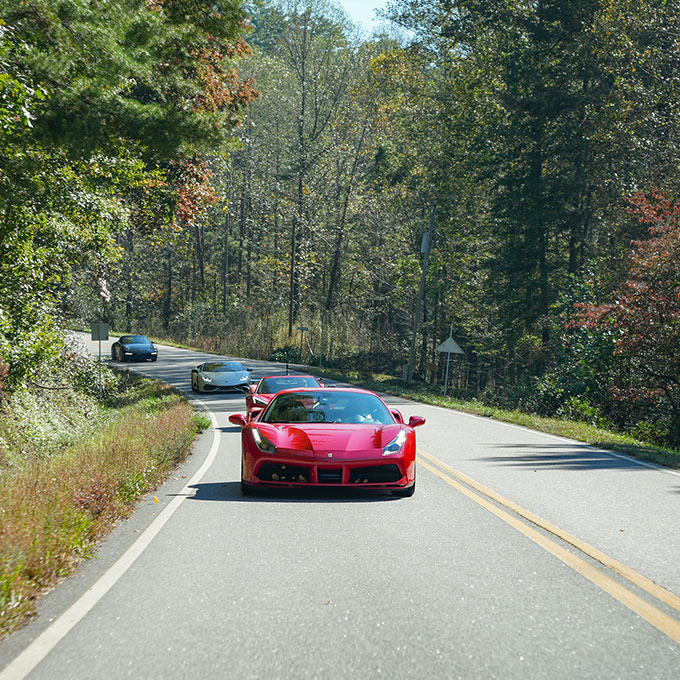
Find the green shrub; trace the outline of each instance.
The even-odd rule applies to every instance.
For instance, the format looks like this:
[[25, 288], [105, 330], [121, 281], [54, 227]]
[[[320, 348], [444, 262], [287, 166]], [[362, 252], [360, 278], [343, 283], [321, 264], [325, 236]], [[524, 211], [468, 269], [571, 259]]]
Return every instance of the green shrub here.
[[567, 399], [557, 411], [557, 416], [564, 419], [578, 422], [582, 422], [602, 429], [606, 428], [608, 423], [597, 408], [584, 399], [573, 396]]

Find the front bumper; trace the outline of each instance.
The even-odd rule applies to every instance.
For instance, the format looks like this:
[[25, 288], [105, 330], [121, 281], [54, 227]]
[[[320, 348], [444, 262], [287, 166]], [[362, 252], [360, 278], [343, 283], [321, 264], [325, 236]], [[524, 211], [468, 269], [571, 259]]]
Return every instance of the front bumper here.
[[253, 487], [319, 487], [401, 489], [411, 486], [415, 479], [415, 462], [407, 464], [401, 459], [381, 460], [347, 460], [324, 463], [281, 458], [277, 453], [276, 459], [272, 456], [260, 459], [252, 467], [244, 461], [244, 482]]
[[157, 352], [145, 353], [129, 352], [123, 351], [122, 358], [123, 356], [123, 360], [148, 360], [152, 359], [157, 356]]
[[204, 383], [202, 380], [200, 384], [202, 391], [207, 392], [243, 392], [247, 391], [248, 387], [246, 384], [242, 385], [216, 385], [213, 383]]

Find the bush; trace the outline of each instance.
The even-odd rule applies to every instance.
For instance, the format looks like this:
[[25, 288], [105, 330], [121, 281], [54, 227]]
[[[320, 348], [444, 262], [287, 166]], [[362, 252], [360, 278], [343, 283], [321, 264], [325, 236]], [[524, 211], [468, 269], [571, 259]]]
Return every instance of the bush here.
[[661, 445], [667, 444], [670, 436], [670, 431], [668, 426], [658, 421], [654, 422], [642, 420], [630, 429], [630, 435], [636, 439], [645, 442], [649, 442]]
[[586, 423], [595, 427], [605, 429], [608, 425], [607, 421], [602, 415], [597, 408], [584, 399], [572, 396], [568, 398], [562, 406], [557, 411], [557, 416], [564, 419]]

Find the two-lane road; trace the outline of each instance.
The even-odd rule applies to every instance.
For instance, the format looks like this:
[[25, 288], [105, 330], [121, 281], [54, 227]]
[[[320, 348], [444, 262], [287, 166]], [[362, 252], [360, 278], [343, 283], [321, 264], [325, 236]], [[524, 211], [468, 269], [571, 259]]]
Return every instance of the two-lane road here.
[[[405, 415], [425, 415], [428, 424], [418, 429], [418, 489], [413, 498], [399, 499], [386, 494], [308, 493], [242, 497], [239, 490], [240, 435], [227, 416], [245, 409], [240, 395], [191, 395], [212, 416], [214, 427], [199, 438], [192, 456], [153, 497], [145, 498], [131, 519], [117, 528], [82, 569], [43, 599], [37, 620], [0, 644], [0, 680], [11, 678], [381, 678], [641, 678], [677, 679], [680, 672], [680, 474], [573, 442], [490, 420], [388, 397]], [[135, 369], [168, 382], [189, 394], [191, 368], [208, 356], [161, 345], [157, 363], [135, 364]], [[266, 362], [249, 361], [254, 377], [282, 369]]]

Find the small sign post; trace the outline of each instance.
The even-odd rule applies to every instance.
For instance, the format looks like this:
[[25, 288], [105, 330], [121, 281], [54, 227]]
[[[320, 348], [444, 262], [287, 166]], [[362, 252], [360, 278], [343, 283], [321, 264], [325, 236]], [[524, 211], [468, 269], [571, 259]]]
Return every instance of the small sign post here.
[[91, 340], [97, 340], [99, 344], [99, 387], [100, 399], [103, 391], [102, 371], [101, 340], [109, 340], [109, 327], [107, 323], [94, 323], [91, 328]]
[[449, 374], [449, 367], [451, 354], [464, 354], [464, 352], [452, 337], [453, 324], [451, 324], [449, 338], [435, 349], [439, 352], [446, 352], [447, 354], [446, 373], [444, 389], [444, 397], [446, 397], [447, 393]]

